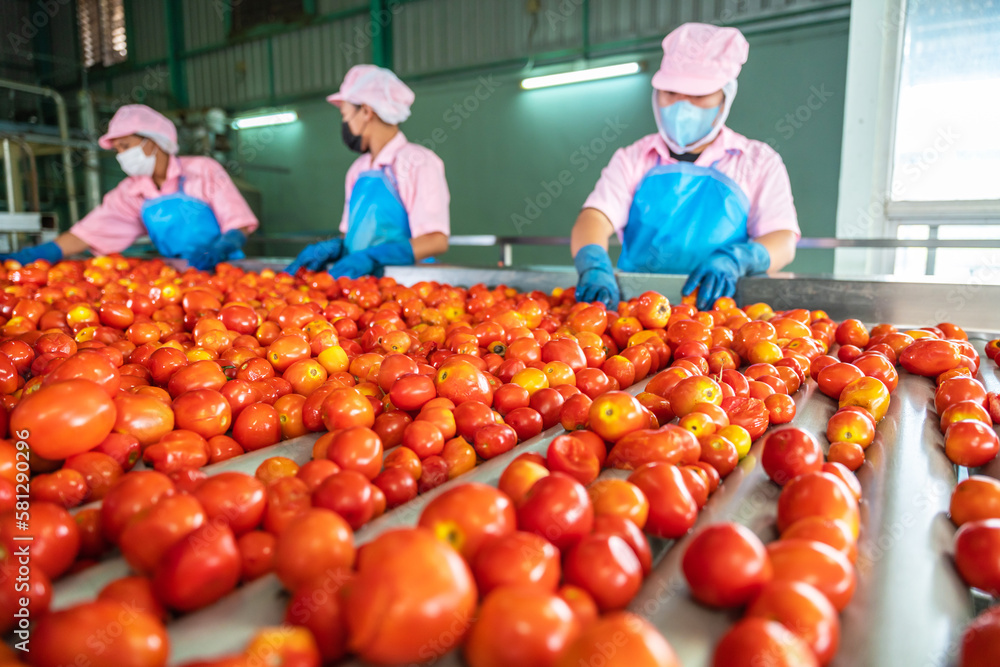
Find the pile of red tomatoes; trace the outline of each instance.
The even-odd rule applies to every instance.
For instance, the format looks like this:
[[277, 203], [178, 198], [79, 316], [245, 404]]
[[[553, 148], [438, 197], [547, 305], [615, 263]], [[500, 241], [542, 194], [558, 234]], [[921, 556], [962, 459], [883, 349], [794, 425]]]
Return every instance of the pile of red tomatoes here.
[[[333, 279], [327, 274], [254, 274], [223, 264], [215, 275], [107, 256], [87, 261], [0, 268], [0, 436], [0, 611], [0, 627], [21, 642], [30, 635], [30, 664], [161, 667], [169, 657], [169, 620], [211, 606], [251, 580], [273, 575], [290, 594], [283, 626], [261, 629], [243, 652], [200, 663], [242, 667], [259, 663], [314, 667], [353, 654], [373, 664], [424, 663], [460, 647], [469, 666], [605, 664], [666, 667], [679, 664], [666, 640], [641, 617], [624, 611], [654, 564], [647, 536], [677, 539], [692, 530], [701, 508], [770, 425], [790, 423], [795, 414], [794, 394], [812, 377], [841, 407], [828, 424], [828, 460], [813, 436], [793, 429], [770, 434], [762, 464], [782, 490], [778, 521], [783, 539], [765, 549], [745, 528], [714, 527], [692, 540], [687, 570], [695, 599], [713, 606], [750, 606], [747, 616], [772, 619], [750, 632], [825, 665], [836, 650], [836, 615], [853, 592], [860, 489], [855, 475], [898, 380], [895, 367], [958, 380], [978, 367], [978, 357], [953, 324], [902, 333], [885, 324], [870, 331], [854, 319], [838, 324], [820, 311], [783, 311], [721, 299], [706, 313], [649, 291], [614, 311], [575, 301], [572, 291], [522, 294], [503, 286], [459, 288], [425, 281], [407, 288], [390, 279]], [[107, 583], [93, 601], [50, 611], [54, 582], [120, 556], [131, 573]], [[203, 468], [312, 433], [304, 457], [271, 456], [250, 473]], [[358, 544], [354, 531], [450, 481], [407, 524]], [[780, 622], [788, 595], [808, 600], [817, 636], [792, 640]], [[479, 463], [506, 455], [509, 462], [495, 486], [460, 481]], [[26, 587], [19, 587], [18, 536], [33, 536]], [[556, 434], [544, 451], [513, 451], [549, 428]], [[737, 593], [725, 590], [738, 561], [751, 571]], [[756, 655], [736, 638], [734, 655]], [[94, 641], [109, 626], [119, 632]]]

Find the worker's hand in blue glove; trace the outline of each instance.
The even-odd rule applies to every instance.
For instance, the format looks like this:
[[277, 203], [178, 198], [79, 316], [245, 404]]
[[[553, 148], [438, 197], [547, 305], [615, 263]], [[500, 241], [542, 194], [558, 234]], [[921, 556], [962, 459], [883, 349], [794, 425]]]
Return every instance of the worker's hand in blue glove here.
[[732, 297], [735, 293], [737, 282], [741, 277], [754, 273], [763, 273], [770, 267], [770, 255], [763, 245], [750, 241], [721, 248], [715, 251], [690, 274], [682, 290], [683, 296], [687, 296], [698, 288], [697, 305], [699, 310], [710, 310], [717, 299], [726, 296]]
[[13, 253], [5, 254], [0, 255], [0, 261], [5, 261], [9, 259], [13, 259], [23, 265], [28, 264], [38, 259], [44, 259], [53, 264], [57, 263], [63, 259], [63, 253], [60, 247], [53, 240], [40, 245], [26, 248]]
[[302, 266], [311, 271], [317, 271], [321, 269], [328, 263], [338, 261], [344, 254], [344, 243], [342, 238], [333, 238], [328, 240], [315, 243], [308, 246], [300, 252], [296, 259], [284, 271], [294, 276]]
[[591, 302], [598, 301], [604, 303], [609, 310], [617, 310], [620, 298], [620, 291], [614, 273], [610, 258], [606, 250], [595, 243], [581, 248], [574, 259], [575, 266], [579, 275], [576, 291], [577, 302]]
[[198, 249], [187, 258], [190, 265], [199, 270], [212, 270], [220, 262], [243, 257], [241, 250], [246, 241], [246, 237], [243, 232], [237, 229], [229, 231], [212, 240], [209, 244]]
[[344, 276], [354, 278], [369, 275], [382, 276], [385, 265], [411, 265], [415, 263], [415, 258], [410, 241], [401, 241], [381, 244], [344, 256], [332, 266], [328, 272], [335, 277]]

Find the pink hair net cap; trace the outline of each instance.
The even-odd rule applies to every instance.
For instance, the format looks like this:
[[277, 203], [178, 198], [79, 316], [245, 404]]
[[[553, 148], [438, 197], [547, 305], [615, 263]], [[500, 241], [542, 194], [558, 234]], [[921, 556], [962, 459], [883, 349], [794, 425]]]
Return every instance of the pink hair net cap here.
[[178, 152], [177, 133], [175, 125], [166, 117], [148, 106], [140, 104], [134, 104], [121, 106], [113, 116], [108, 126], [107, 132], [99, 138], [98, 142], [101, 148], [109, 150], [113, 147], [112, 142], [116, 139], [134, 134], [151, 139], [162, 149], [169, 154], [173, 155]]
[[344, 100], [355, 105], [367, 104], [385, 123], [396, 125], [409, 118], [415, 97], [414, 92], [390, 70], [372, 65], [353, 66], [347, 73], [338, 92], [326, 97], [328, 102], [339, 107]]
[[728, 82], [736, 79], [748, 57], [749, 43], [738, 29], [699, 23], [685, 23], [666, 36], [662, 43], [664, 54], [660, 69], [653, 76], [652, 82], [653, 88], [688, 95], [708, 95], [721, 89]]

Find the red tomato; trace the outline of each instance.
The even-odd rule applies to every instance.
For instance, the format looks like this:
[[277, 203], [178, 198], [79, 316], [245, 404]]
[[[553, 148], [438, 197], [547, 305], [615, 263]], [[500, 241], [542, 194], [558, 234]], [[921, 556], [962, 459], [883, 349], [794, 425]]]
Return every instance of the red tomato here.
[[823, 452], [817, 440], [807, 431], [797, 428], [786, 428], [771, 432], [764, 441], [764, 450], [761, 456], [763, 468], [770, 478], [781, 487], [800, 475], [810, 472], [818, 472], [823, 464]]
[[797, 477], [787, 484], [779, 497], [777, 523], [779, 531], [783, 531], [799, 520], [811, 516], [823, 516], [830, 519], [838, 519], [844, 521], [851, 529], [852, 534], [857, 538], [860, 521], [857, 501], [846, 483], [833, 474], [825, 472], [810, 472]]
[[734, 523], [720, 523], [702, 529], [689, 542], [683, 558], [682, 567], [694, 598], [706, 605], [724, 608], [742, 606], [755, 597], [772, 577], [771, 564], [764, 546], [756, 535], [746, 528]]
[[[71, 607], [40, 617], [32, 633], [31, 663], [38, 667], [52, 667], [75, 664], [77, 660], [91, 667], [121, 667], [125, 666], [164, 667], [167, 663], [169, 648], [167, 633], [161, 621], [151, 614], [130, 608], [124, 611], [119, 602], [99, 600]], [[95, 640], [94, 629], [116, 628], [121, 632], [113, 641]]]
[[[31, 500], [49, 502], [54, 503], [68, 509], [81, 504], [88, 495], [88, 486], [83, 474], [77, 470], [61, 469], [51, 473], [34, 476], [31, 481], [30, 494]], [[12, 494], [10, 509], [14, 509]], [[13, 495], [14, 487], [10, 486]]]
[[756, 617], [748, 617], [737, 623], [722, 638], [716, 648], [711, 667], [754, 667], [765, 664], [771, 667], [818, 667], [819, 663], [815, 655], [806, 643], [778, 622]]
[[391, 509], [416, 497], [418, 489], [415, 477], [401, 467], [386, 467], [372, 480], [372, 484], [379, 488], [386, 497], [387, 509]]
[[326, 478], [313, 494], [313, 505], [334, 511], [346, 520], [355, 531], [374, 517], [374, 509], [372, 486], [367, 478], [359, 472], [351, 470], [342, 470]]
[[[442, 655], [461, 644], [474, 616], [477, 599], [475, 583], [467, 565], [458, 553], [435, 537], [429, 529], [397, 529], [384, 533], [359, 550], [356, 577], [344, 586], [342, 593], [348, 632], [348, 648], [363, 660], [380, 664], [399, 664], [428, 661]], [[383, 603], [388, 599], [393, 600], [390, 606]]]
[[652, 570], [652, 556], [651, 549], [647, 540], [640, 529], [631, 520], [621, 516], [609, 515], [597, 515], [595, 519], [593, 534], [598, 535], [614, 535], [620, 537], [629, 545], [639, 562], [644, 576]]
[[958, 667], [990, 667], [1000, 663], [1000, 613], [994, 608], [983, 613], [971, 622], [967, 627], [962, 637], [961, 652]]
[[100, 508], [100, 524], [103, 536], [110, 542], [116, 542], [127, 524], [135, 517], [151, 508], [161, 498], [175, 494], [175, 484], [164, 474], [149, 470], [139, 470], [126, 475], [113, 485], [104, 498]]
[[469, 667], [504, 667], [508, 665], [528, 664], [543, 667], [552, 667], [573, 640], [580, 634], [581, 628], [569, 605], [554, 593], [535, 588], [520, 588], [504, 587], [485, 597], [464, 647], [464, 654]]
[[344, 615], [344, 606], [336, 592], [350, 579], [350, 571], [339, 570], [329, 576], [302, 586], [291, 597], [285, 615], [285, 623], [295, 626], [303, 626], [312, 633], [323, 664], [329, 664], [341, 658], [346, 653], [347, 630]]
[[694, 463], [701, 457], [701, 446], [694, 434], [674, 424], [667, 424], [659, 429], [653, 430], [642, 430], [631, 433], [618, 441], [608, 454], [606, 463], [611, 467], [629, 470], [636, 469], [647, 463], [664, 462], [677, 464], [682, 463]]
[[111, 399], [117, 394], [120, 384], [120, 377], [116, 367], [107, 356], [98, 351], [84, 349], [67, 358], [55, 369], [44, 376], [42, 385], [47, 386], [70, 379], [78, 379], [89, 380], [100, 386]]
[[135, 436], [144, 448], [157, 442], [174, 428], [175, 418], [171, 406], [164, 403], [154, 396], [120, 393], [115, 397], [116, 419], [113, 428], [114, 432]]
[[633, 395], [621, 391], [614, 391], [601, 395], [592, 402], [589, 409], [589, 424], [591, 429], [604, 439], [611, 442], [615, 442], [629, 433], [648, 426], [649, 422], [648, 413]]
[[203, 389], [188, 392], [177, 397], [173, 402], [173, 408], [175, 415], [176, 428], [194, 431], [206, 439], [219, 435], [225, 434], [229, 429], [232, 419], [232, 410], [224, 395], [214, 390]]
[[237, 545], [240, 552], [242, 565], [241, 570], [241, 581], [249, 582], [273, 571], [274, 566], [276, 543], [276, 537], [270, 533], [262, 530], [254, 530], [244, 534], [237, 539]]
[[153, 575], [153, 586], [158, 598], [170, 608], [184, 612], [202, 608], [220, 599], [234, 589], [240, 580], [242, 568], [242, 560], [234, 535], [228, 526], [208, 524], [195, 530], [177, 542], [164, 553]]
[[582, 484], [589, 484], [595, 480], [600, 472], [601, 462], [586, 443], [573, 435], [562, 435], [555, 438], [550, 444], [546, 454], [547, 465], [550, 471], [564, 473], [572, 477]]
[[840, 623], [837, 611], [825, 596], [814, 587], [805, 583], [792, 581], [776, 581], [765, 586], [746, 611], [746, 617], [777, 621], [797, 635], [814, 653], [820, 665], [827, 665], [836, 654], [840, 640]]
[[296, 477], [282, 477], [267, 487], [267, 501], [263, 523], [264, 530], [279, 536], [294, 518], [308, 510], [311, 505], [311, 494], [308, 486], [300, 479]]
[[[613, 612], [602, 616], [589, 626], [562, 656], [557, 663], [558, 667], [572, 667], [606, 665], [610, 667], [680, 667], [680, 661], [661, 633], [642, 617], [628, 612]], [[614, 647], [614, 653], [610, 653], [609, 647]]]
[[812, 540], [796, 539], [782, 539], [768, 545], [767, 549], [773, 569], [774, 581], [799, 581], [813, 586], [826, 596], [834, 607], [840, 612], [845, 608], [853, 596], [856, 585], [856, 576], [853, 566], [843, 553], [826, 544]]
[[722, 400], [721, 406], [725, 411], [732, 425], [741, 426], [747, 430], [752, 440], [759, 438], [769, 426], [769, 411], [762, 400], [750, 397], [733, 396]]
[[32, 502], [30, 506], [29, 524], [30, 533], [19, 526], [21, 512], [9, 511], [0, 516], [0, 541], [8, 554], [21, 554], [27, 542], [16, 539], [29, 534], [33, 537], [29, 546], [31, 568], [36, 568], [50, 579], [55, 579], [68, 570], [76, 558], [80, 548], [80, 536], [78, 526], [69, 513], [64, 507], [48, 502]]
[[83, 475], [87, 487], [89, 500], [100, 500], [106, 495], [109, 489], [124, 473], [120, 464], [107, 454], [92, 451], [74, 455], [66, 459], [63, 470], [75, 470]]
[[152, 586], [152, 582], [149, 578], [140, 576], [128, 576], [113, 581], [104, 587], [97, 595], [98, 600], [114, 601], [118, 603], [151, 615], [162, 621], [167, 620], [167, 609], [157, 600]]
[[276, 408], [264, 403], [258, 403], [245, 408], [235, 420], [233, 426], [232, 436], [245, 451], [254, 451], [275, 444], [281, 440], [281, 429], [280, 416]]
[[516, 514], [511, 500], [503, 493], [492, 486], [476, 483], [468, 483], [453, 488], [437, 496], [426, 506], [421, 514], [418, 525], [432, 531], [438, 538], [454, 547], [468, 562], [472, 563], [481, 548], [488, 540], [513, 533], [517, 527]]
[[962, 356], [958, 347], [953, 341], [940, 340], [932, 338], [923, 338], [914, 341], [903, 350], [899, 357], [899, 363], [911, 374], [933, 377], [938, 375], [959, 365]]
[[542, 535], [562, 551], [574, 544], [592, 529], [594, 517], [593, 508], [585, 488], [571, 477], [562, 473], [553, 473], [538, 480], [526, 494], [517, 509], [518, 529]]
[[512, 586], [536, 586], [548, 592], [554, 592], [558, 586], [561, 574], [560, 557], [559, 551], [546, 539], [533, 533], [517, 531], [484, 542], [472, 564], [479, 593], [484, 596], [496, 588]]
[[689, 531], [697, 518], [697, 505], [687, 488], [683, 476], [677, 466], [670, 463], [655, 462], [643, 465], [630, 475], [628, 481], [634, 484], [643, 492], [651, 505], [644, 531], [654, 536], [669, 538], [678, 538]]
[[970, 467], [976, 467], [984, 465], [994, 459], [1000, 449], [1000, 439], [990, 426], [980, 421], [959, 421], [950, 425], [945, 433], [945, 453], [954, 464]]
[[427, 376], [414, 374], [401, 377], [394, 382], [389, 392], [390, 399], [395, 406], [401, 410], [412, 411], [418, 410], [425, 404], [436, 396], [436, 391], [433, 380]]
[[951, 520], [957, 527], [972, 521], [987, 519], [1000, 519], [1000, 481], [988, 476], [974, 475], [958, 483], [951, 497], [949, 512]]
[[492, 424], [484, 426], [476, 431], [473, 443], [477, 454], [482, 458], [487, 460], [509, 451], [517, 445], [517, 433], [509, 426], [505, 424]]
[[73, 379], [42, 387], [20, 399], [10, 416], [10, 433], [15, 434], [26, 433], [25, 439], [29, 444], [33, 453], [44, 458], [58, 460], [93, 449], [105, 439], [115, 425], [117, 411], [115, 405], [101, 386], [88, 380]]
[[354, 470], [362, 474], [370, 480], [375, 478], [382, 468], [383, 447], [380, 438], [372, 429], [360, 426], [345, 429], [336, 433], [327, 451], [327, 457], [339, 466], [343, 470]]
[[253, 476], [233, 471], [217, 473], [204, 481], [192, 493], [201, 504], [209, 522], [218, 525], [228, 525], [237, 537], [260, 526], [264, 514], [267, 500], [267, 493], [265, 485]]
[[220, 391], [228, 379], [217, 362], [210, 360], [201, 360], [192, 363], [179, 369], [172, 374], [166, 388], [171, 396], [175, 398], [186, 392], [201, 389], [208, 389]]
[[159, 472], [170, 474], [185, 468], [197, 468], [205, 465], [208, 461], [208, 448], [207, 441], [200, 435], [191, 431], [183, 430], [176, 430], [167, 434], [157, 443], [146, 448], [143, 457], [145, 462]]
[[31, 618], [40, 618], [48, 612], [51, 601], [52, 587], [50, 579], [38, 568], [30, 568], [26, 576], [19, 577], [20, 556], [15, 552], [4, 561], [0, 561], [0, 631], [6, 634], [22, 623], [22, 619], [14, 615], [20, 613], [23, 619], [22, 602], [26, 598], [29, 617], [24, 620], [18, 631], [26, 631]]
[[375, 416], [372, 405], [362, 393], [354, 388], [341, 388], [333, 391], [323, 400], [322, 409], [323, 421], [328, 431], [334, 431], [355, 426], [362, 426], [370, 428], [374, 425]]
[[141, 457], [141, 444], [134, 435], [113, 432], [92, 451], [105, 454], [114, 459], [122, 468], [126, 472], [132, 469]]
[[980, 589], [993, 596], [1000, 595], [1000, 519], [986, 519], [965, 523], [955, 535], [955, 562], [958, 572], [969, 586]]
[[130, 522], [121, 533], [118, 544], [126, 561], [137, 573], [148, 574], [154, 572], [167, 551], [185, 537], [206, 523], [206, 515], [197, 499], [188, 495], [172, 495], [162, 497], [144, 513]]
[[288, 591], [295, 591], [301, 586], [318, 579], [327, 572], [350, 567], [354, 564], [355, 552], [352, 532], [346, 521], [334, 512], [320, 508], [313, 508], [292, 520], [278, 540], [275, 555], [275, 572]]

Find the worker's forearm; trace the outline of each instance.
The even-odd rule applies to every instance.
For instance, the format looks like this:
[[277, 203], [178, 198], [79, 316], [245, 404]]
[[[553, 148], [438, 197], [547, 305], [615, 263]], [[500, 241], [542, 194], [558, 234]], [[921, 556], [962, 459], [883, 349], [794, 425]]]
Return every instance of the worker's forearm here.
[[767, 249], [771, 259], [768, 273], [774, 273], [778, 272], [791, 263], [795, 256], [796, 240], [795, 234], [791, 231], [783, 230], [769, 233], [753, 240]]
[[424, 259], [444, 253], [449, 248], [448, 238], [445, 234], [438, 232], [427, 234], [412, 238], [411, 243], [415, 259], [418, 262]]
[[571, 236], [571, 252], [574, 258], [581, 247], [594, 244], [606, 249], [608, 245], [608, 239], [614, 231], [612, 224], [605, 214], [594, 208], [585, 208], [579, 215], [573, 228]]
[[67, 257], [81, 253], [89, 249], [88, 244], [81, 239], [70, 232], [66, 232], [56, 237], [55, 242], [59, 247], [62, 252], [64, 257]]

